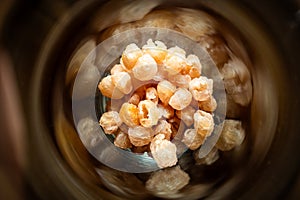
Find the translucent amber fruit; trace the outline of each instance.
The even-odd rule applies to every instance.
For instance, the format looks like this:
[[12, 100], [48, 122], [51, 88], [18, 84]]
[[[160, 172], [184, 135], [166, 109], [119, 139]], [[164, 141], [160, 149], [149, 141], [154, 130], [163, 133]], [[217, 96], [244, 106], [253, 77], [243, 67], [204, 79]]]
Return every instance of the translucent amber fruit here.
[[148, 43], [142, 47], [142, 51], [143, 49], [144, 53], [146, 53], [152, 56], [157, 63], [160, 64], [163, 62], [167, 54], [167, 48], [163, 42], [157, 41], [153, 42], [152, 39], [150, 39], [146, 42]]
[[194, 117], [193, 119], [194, 114], [196, 111], [193, 107], [189, 106], [184, 109], [180, 111], [176, 111], [176, 114], [180, 120], [181, 119], [189, 128], [194, 122]]
[[176, 150], [176, 145], [169, 141], [170, 140], [165, 139], [165, 135], [163, 134], [159, 134], [155, 136], [150, 145], [150, 147], [151, 153], [158, 166], [158, 167], [163, 168], [170, 167], [176, 165], [177, 161]]
[[120, 63], [128, 70], [130, 70], [134, 67], [138, 60], [143, 54], [142, 50], [135, 44], [132, 44], [128, 45], [122, 55]]
[[190, 80], [189, 86], [189, 90], [192, 94], [195, 100], [199, 101], [203, 101], [208, 100], [211, 95], [212, 95], [213, 91], [213, 80], [202, 76], [199, 78], [194, 78], [191, 82]]
[[202, 135], [198, 134], [196, 130], [194, 129], [187, 129], [184, 133], [184, 135], [182, 141], [184, 144], [192, 150], [195, 150], [200, 147], [203, 143], [205, 139], [206, 138]]
[[132, 146], [132, 145], [129, 139], [128, 134], [125, 133], [121, 131], [119, 131], [116, 136], [114, 140], [114, 145], [120, 148], [124, 149], [131, 148]]
[[119, 72], [112, 75], [111, 74], [113, 84], [115, 85], [117, 89], [121, 91], [121, 92], [125, 94], [129, 94], [132, 90], [133, 88], [131, 80], [131, 76], [126, 72]]
[[178, 110], [182, 110], [188, 106], [191, 103], [192, 99], [192, 95], [187, 89], [183, 88], [180, 88], [176, 90], [176, 91], [170, 99], [169, 101], [169, 105], [175, 109]]
[[135, 146], [142, 146], [146, 145], [150, 143], [153, 137], [152, 129], [150, 128], [146, 128], [142, 126], [135, 126], [137, 127], [129, 128], [128, 130], [128, 134], [130, 142]]
[[220, 137], [216, 145], [216, 147], [222, 151], [227, 151], [231, 150], [235, 147], [241, 145], [244, 140], [245, 136], [245, 131], [242, 126], [242, 122], [238, 120], [225, 120], [222, 132], [221, 133]]
[[132, 127], [139, 125], [138, 110], [137, 106], [133, 104], [128, 103], [124, 103], [121, 108], [119, 112], [119, 115], [121, 119], [127, 126]]
[[171, 97], [175, 92], [176, 90], [176, 86], [169, 82], [170, 81], [165, 80], [160, 82], [159, 82], [157, 86], [157, 90], [159, 98], [164, 104], [168, 104]]
[[119, 118], [119, 113], [115, 111], [108, 111], [110, 112], [105, 112], [101, 117], [99, 122], [103, 129], [106, 134], [111, 134], [115, 133], [118, 129], [118, 128], [122, 123], [120, 116]]
[[209, 136], [212, 132], [214, 128], [214, 121], [212, 116], [210, 113], [200, 110], [198, 110], [194, 115], [194, 127], [199, 135], [200, 135], [205, 138]]
[[110, 76], [106, 76], [108, 77], [104, 77], [99, 84], [98, 87], [102, 94], [103, 95], [110, 98], [115, 99], [121, 99], [124, 95], [120, 90], [116, 88], [112, 81], [112, 77]]
[[182, 170], [181, 170], [179, 166], [169, 168], [157, 171], [152, 174], [146, 183], [146, 189], [154, 193], [161, 194], [165, 194], [167, 195], [176, 193], [187, 185], [188, 185], [190, 178], [188, 174]]
[[156, 104], [149, 100], [142, 100], [138, 105], [138, 113], [140, 124], [145, 127], [152, 127], [152, 126], [157, 124], [159, 119], [160, 119], [161, 115], [158, 109]]
[[157, 64], [155, 60], [148, 54], [145, 54], [138, 59], [132, 71], [135, 78], [141, 81], [145, 81], [150, 80], [156, 75], [157, 71]]

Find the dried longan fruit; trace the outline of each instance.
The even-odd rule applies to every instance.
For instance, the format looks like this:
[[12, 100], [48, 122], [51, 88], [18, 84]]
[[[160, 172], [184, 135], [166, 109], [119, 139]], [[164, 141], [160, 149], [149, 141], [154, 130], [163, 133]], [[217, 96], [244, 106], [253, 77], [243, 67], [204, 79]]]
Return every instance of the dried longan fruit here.
[[203, 143], [205, 139], [205, 136], [198, 134], [196, 130], [194, 129], [187, 129], [184, 133], [184, 135], [182, 141], [189, 149], [194, 150], [195, 150], [200, 147]]
[[103, 78], [99, 84], [98, 87], [102, 94], [103, 95], [110, 98], [115, 99], [121, 99], [124, 95], [120, 90], [116, 88], [112, 81], [112, 77], [110, 75], [108, 76]]
[[176, 90], [176, 91], [170, 99], [169, 101], [169, 105], [175, 109], [178, 110], [182, 110], [188, 106], [191, 103], [192, 99], [192, 95], [187, 89], [183, 88], [180, 88]]
[[231, 150], [235, 147], [241, 145], [244, 140], [245, 136], [245, 131], [242, 126], [242, 122], [238, 120], [225, 120], [224, 123], [223, 129], [221, 133], [220, 137], [217, 143], [216, 142], [216, 147], [222, 151], [227, 151]]
[[118, 129], [118, 128], [122, 123], [121, 119], [118, 112], [114, 111], [111, 111], [103, 113], [101, 117], [99, 122], [103, 129], [106, 134], [111, 134], [115, 133]]
[[215, 111], [217, 107], [217, 103], [214, 97], [212, 95], [209, 97], [210, 98], [204, 101], [199, 101], [199, 105], [198, 103], [200, 109], [203, 110], [207, 112], [213, 112]]
[[199, 78], [201, 74], [202, 66], [199, 59], [196, 55], [195, 55], [192, 54], [187, 57], [187, 62], [189, 66], [191, 66], [189, 71], [188, 73], [192, 79], [195, 78]]
[[138, 113], [140, 124], [145, 127], [151, 127], [157, 124], [161, 116], [156, 104], [149, 100], [143, 100], [142, 102], [141, 100], [138, 106]]
[[148, 54], [152, 56], [158, 64], [161, 64], [164, 60], [167, 54], [167, 48], [163, 42], [157, 41], [153, 42], [152, 39], [150, 39], [146, 42], [148, 43], [142, 47], [143, 52]]
[[116, 136], [114, 140], [114, 145], [118, 147], [123, 149], [127, 149], [132, 147], [132, 145], [129, 139], [128, 134], [125, 133], [121, 131], [119, 131]]
[[209, 113], [201, 110], [197, 110], [194, 115], [194, 127], [198, 134], [199, 134], [203, 137], [208, 137], [213, 132], [214, 126], [214, 121], [212, 115]]
[[141, 98], [140, 99], [140, 95], [136, 93], [134, 93], [130, 98], [128, 101], [128, 103], [134, 104], [134, 105], [138, 106], [139, 103]]
[[174, 85], [170, 82], [166, 80], [159, 82], [157, 86], [157, 90], [159, 98], [164, 104], [168, 104], [171, 97], [175, 92], [176, 90], [176, 86]]
[[178, 74], [176, 75], [174, 75], [169, 77], [169, 81], [173, 83], [176, 86], [182, 88], [189, 88], [189, 84], [191, 80], [191, 79], [190, 75], [186, 75]]
[[134, 67], [138, 60], [143, 54], [142, 50], [135, 44], [133, 43], [134, 44], [129, 44], [125, 49], [122, 55], [121, 60], [121, 65], [123, 65], [127, 70], [131, 70]]
[[232, 58], [229, 62], [225, 64], [221, 71], [221, 72], [223, 76], [224, 84], [227, 94], [230, 95], [234, 102], [242, 106], [246, 106], [251, 102], [252, 96], [252, 89], [251, 76], [249, 71], [246, 65], [240, 60], [236, 58]]
[[138, 110], [137, 106], [133, 104], [128, 103], [124, 103], [121, 108], [119, 112], [119, 115], [121, 119], [127, 126], [132, 127], [139, 125]]
[[158, 95], [157, 91], [154, 87], [150, 87], [146, 89], [146, 100], [149, 100], [156, 104], [158, 104]]
[[135, 78], [141, 81], [145, 81], [150, 80], [156, 75], [157, 71], [157, 64], [155, 60], [148, 54], [145, 54], [138, 59], [135, 65], [132, 70], [133, 74]]
[[150, 147], [151, 153], [158, 166], [158, 167], [163, 168], [170, 167], [176, 165], [177, 161], [176, 150], [177, 149], [175, 144], [166, 139], [164, 134], [157, 134], [151, 142]]
[[164, 105], [159, 103], [157, 106], [162, 117], [167, 118], [165, 119], [170, 119], [174, 117], [174, 110], [171, 106], [167, 105]]
[[165, 71], [167, 71], [171, 76], [174, 75], [178, 74], [185, 68], [187, 64], [185, 58], [183, 58], [177, 55], [172, 54], [168, 54], [165, 59], [164, 64]]
[[189, 84], [189, 90], [192, 94], [195, 100], [199, 101], [203, 101], [208, 100], [211, 95], [212, 95], [213, 91], [213, 80], [202, 76], [199, 78], [194, 78]]
[[180, 111], [178, 111], [177, 109], [176, 114], [180, 120], [181, 119], [189, 128], [194, 122], [194, 117], [193, 119], [194, 114], [196, 111], [193, 107], [189, 106], [184, 109]]
[[171, 194], [175, 194], [183, 188], [189, 183], [190, 179], [189, 175], [181, 169], [180, 170], [180, 166], [176, 166], [176, 167], [169, 168], [157, 171], [153, 173], [147, 181], [145, 186], [147, 190], [151, 191], [151, 192], [159, 195], [160, 194], [170, 195]]
[[113, 75], [120, 72], [126, 72], [126, 70], [121, 64], [117, 64], [115, 65], [114, 65], [110, 71], [111, 75]]
[[142, 126], [136, 126], [128, 129], [128, 133], [129, 139], [132, 145], [137, 146], [137, 147], [146, 145], [150, 143], [153, 138], [153, 133], [151, 128], [147, 128]]
[[158, 124], [154, 129], [154, 133], [155, 135], [159, 134], [163, 134], [165, 135], [165, 139], [170, 140], [171, 138], [172, 133], [171, 124], [165, 120], [160, 120]]
[[131, 76], [126, 72], [119, 72], [112, 75], [111, 74], [113, 84], [115, 85], [117, 89], [121, 91], [121, 92], [125, 94], [129, 94], [132, 90], [133, 88], [131, 80]]
[[164, 69], [163, 65], [159, 64], [158, 67], [157, 73], [154, 75], [152, 79], [155, 81], [159, 81], [157, 82], [163, 81], [167, 79], [168, 79], [169, 76], [167, 71]]

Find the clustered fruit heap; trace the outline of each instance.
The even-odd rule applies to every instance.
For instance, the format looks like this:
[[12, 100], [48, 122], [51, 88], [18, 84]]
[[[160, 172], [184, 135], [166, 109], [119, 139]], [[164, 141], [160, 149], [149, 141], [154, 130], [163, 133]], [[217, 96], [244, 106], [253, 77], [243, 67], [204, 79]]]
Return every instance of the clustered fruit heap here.
[[[200, 147], [208, 136], [210, 136], [214, 128], [214, 122], [212, 112], [216, 109], [217, 105], [215, 98], [213, 96], [213, 80], [201, 75], [201, 70], [202, 66], [199, 59], [196, 55], [188, 55], [186, 58], [186, 52], [179, 47], [173, 47], [168, 49], [164, 43], [160, 41], [153, 42], [150, 38], [141, 50], [136, 44], [129, 44], [121, 56], [120, 63], [113, 66], [109, 75], [103, 78], [99, 83], [98, 87], [102, 94], [111, 99], [110, 105], [108, 101], [107, 112], [103, 113], [100, 119], [100, 124], [106, 134], [113, 134], [115, 146], [125, 149], [131, 149], [131, 151], [141, 153], [149, 151], [159, 167], [163, 168], [176, 165], [177, 161], [176, 153], [177, 149], [176, 145], [171, 140], [178, 134], [182, 134], [182, 141], [190, 150], [195, 150]], [[184, 126], [183, 133], [178, 132], [179, 126]]]

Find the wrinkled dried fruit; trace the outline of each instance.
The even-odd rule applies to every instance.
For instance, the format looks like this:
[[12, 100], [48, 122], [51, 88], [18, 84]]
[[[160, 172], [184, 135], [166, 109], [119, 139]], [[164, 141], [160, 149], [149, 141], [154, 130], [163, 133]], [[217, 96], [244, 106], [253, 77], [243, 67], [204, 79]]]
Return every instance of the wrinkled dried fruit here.
[[163, 42], [157, 41], [153, 42], [152, 39], [150, 39], [146, 42], [148, 43], [142, 47], [142, 49], [144, 52], [145, 53], [151, 55], [158, 64], [161, 64], [165, 58], [167, 54], [167, 48]]
[[113, 84], [115, 85], [117, 89], [121, 91], [121, 92], [125, 94], [129, 94], [132, 90], [133, 88], [130, 75], [126, 72], [119, 72], [112, 75], [111, 74]]
[[113, 75], [120, 72], [126, 72], [126, 69], [120, 64], [116, 64], [116, 66], [115, 64], [113, 68], [112, 66], [112, 69], [110, 71], [111, 75]]
[[208, 100], [211, 95], [212, 95], [213, 91], [213, 81], [212, 79], [208, 79], [205, 77], [201, 76], [200, 78], [195, 78], [190, 82], [189, 86], [189, 90], [192, 94], [195, 100], [199, 101], [203, 101]]
[[121, 99], [124, 95], [120, 90], [116, 88], [112, 81], [112, 77], [110, 76], [106, 76], [108, 77], [104, 77], [99, 84], [98, 87], [102, 94], [103, 95], [110, 98], [115, 99]]
[[201, 110], [198, 110], [194, 115], [194, 127], [199, 135], [206, 138], [207, 137], [211, 134], [214, 128], [214, 122], [213, 118], [211, 114]]
[[185, 55], [184, 58], [177, 54], [172, 54], [168, 53], [164, 61], [164, 65], [165, 71], [166, 71], [170, 74], [168, 75], [175, 75], [179, 73], [185, 68], [186, 68], [187, 64], [185, 59]]
[[194, 122], [194, 117], [193, 119], [194, 114], [196, 111], [193, 107], [189, 106], [184, 109], [180, 111], [176, 111], [176, 114], [180, 120], [181, 119], [188, 127], [191, 126]]
[[149, 100], [156, 104], [158, 103], [158, 95], [157, 91], [154, 87], [150, 87], [146, 89], [146, 100]]
[[139, 125], [138, 110], [137, 106], [134, 105], [129, 103], [124, 103], [121, 108], [119, 114], [119, 115], [121, 119], [127, 126], [132, 127]]
[[252, 98], [252, 89], [251, 76], [249, 71], [245, 64], [240, 60], [236, 58], [232, 58], [227, 64], [225, 64], [221, 71], [221, 72], [223, 76], [224, 84], [227, 94], [231, 96], [235, 103], [236, 103], [242, 106], [247, 106], [250, 102]]
[[192, 95], [187, 89], [183, 88], [180, 88], [176, 90], [176, 91], [170, 99], [169, 101], [169, 105], [175, 109], [178, 110], [182, 110], [188, 106], [191, 103], [192, 99]]
[[170, 140], [165, 139], [165, 135], [163, 134], [159, 134], [155, 136], [150, 145], [150, 147], [151, 153], [158, 166], [158, 167], [162, 168], [169, 167], [176, 165], [177, 161], [176, 150], [176, 145], [169, 141]]
[[128, 134], [130, 142], [135, 146], [142, 146], [146, 145], [150, 143], [153, 137], [153, 133], [151, 128], [146, 128], [142, 126], [135, 126], [137, 127], [129, 128], [128, 130]]
[[157, 64], [155, 60], [148, 54], [145, 54], [138, 59], [132, 71], [135, 78], [141, 81], [145, 81], [150, 80], [156, 75], [157, 71]]
[[140, 99], [140, 95], [136, 93], [134, 93], [130, 98], [128, 101], [128, 103], [134, 104], [134, 105], [138, 106], [139, 103], [141, 98]]
[[169, 81], [175, 85], [175, 86], [183, 88], [188, 88], [189, 86], [190, 80], [191, 82], [191, 77], [188, 75], [176, 74], [178, 75], [174, 75], [169, 77]]
[[215, 111], [217, 107], [217, 103], [214, 97], [212, 96], [210, 96], [209, 99], [208, 99], [204, 101], [199, 101], [199, 105], [198, 103], [200, 109], [203, 110], [207, 112], [213, 112]]
[[188, 174], [182, 170], [181, 170], [179, 166], [169, 168], [157, 171], [153, 173], [146, 183], [146, 189], [154, 193], [165, 194], [170, 194], [178, 192], [180, 190], [187, 185], [188, 185], [190, 178]]
[[155, 135], [159, 134], [163, 134], [165, 135], [165, 139], [170, 140], [172, 132], [171, 128], [171, 124], [169, 123], [165, 120], [160, 120], [158, 124], [154, 129], [154, 133]]
[[176, 86], [169, 82], [170, 81], [165, 80], [160, 82], [159, 82], [157, 86], [157, 90], [159, 98], [164, 104], [168, 104], [171, 97], [175, 92], [176, 90]]
[[142, 102], [141, 100], [138, 106], [139, 113], [138, 113], [140, 124], [145, 127], [152, 127], [152, 126], [157, 124], [159, 119], [161, 116], [161, 115], [156, 105], [156, 104], [149, 100], [143, 100]]
[[187, 57], [187, 63], [190, 67], [191, 66], [188, 71], [188, 73], [192, 79], [195, 78], [199, 78], [201, 74], [202, 66], [199, 59], [196, 55], [195, 55], [192, 54]]
[[194, 129], [187, 129], [184, 133], [184, 135], [182, 141], [184, 144], [192, 150], [195, 150], [200, 147], [203, 143], [205, 139], [206, 138], [202, 135], [198, 134], [196, 130]]
[[138, 60], [143, 54], [141, 49], [135, 44], [129, 44], [126, 48], [122, 55], [120, 63], [128, 70], [130, 70], [134, 67]]
[[167, 105], [158, 104], [157, 106], [162, 117], [167, 118], [165, 119], [170, 119], [174, 117], [174, 110], [171, 106]]
[[108, 111], [110, 112], [103, 113], [103, 115], [101, 117], [99, 122], [103, 129], [106, 134], [111, 134], [115, 133], [118, 129], [118, 128], [122, 123], [120, 116], [119, 118], [119, 113], [115, 111]]
[[222, 151], [227, 151], [231, 150], [235, 147], [241, 145], [244, 140], [245, 136], [245, 131], [242, 126], [242, 122], [238, 120], [225, 120], [224, 123], [223, 129], [221, 133], [220, 137], [217, 143], [216, 142], [216, 147]]
[[120, 148], [124, 149], [131, 148], [132, 146], [132, 145], [127, 134], [121, 131], [120, 130], [114, 140], [114, 145]]

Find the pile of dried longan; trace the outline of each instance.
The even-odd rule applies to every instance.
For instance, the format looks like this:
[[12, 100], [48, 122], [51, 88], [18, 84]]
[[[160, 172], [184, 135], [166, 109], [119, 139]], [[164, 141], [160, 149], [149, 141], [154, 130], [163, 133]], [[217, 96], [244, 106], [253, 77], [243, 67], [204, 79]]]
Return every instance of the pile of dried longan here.
[[[217, 108], [217, 103], [213, 95], [213, 80], [201, 75], [201, 64], [199, 58], [195, 55], [188, 55], [186, 58], [186, 52], [179, 47], [172, 47], [168, 49], [164, 43], [160, 41], [153, 42], [150, 38], [141, 49], [135, 44], [128, 45], [122, 55], [119, 64], [114, 65], [110, 72], [110, 74], [102, 79], [98, 86], [99, 89], [103, 95], [110, 98], [112, 103], [108, 106], [107, 111], [100, 117], [100, 123], [105, 133], [114, 135], [114, 144], [118, 147], [140, 153], [149, 152], [152, 156], [160, 168], [170, 167], [176, 165], [177, 161], [176, 153], [177, 149], [172, 140], [177, 134], [183, 134], [182, 141], [190, 150], [195, 150], [200, 147], [208, 136], [210, 136], [214, 128], [214, 122], [212, 112]], [[178, 133], [179, 126], [184, 126], [184, 133]]]

